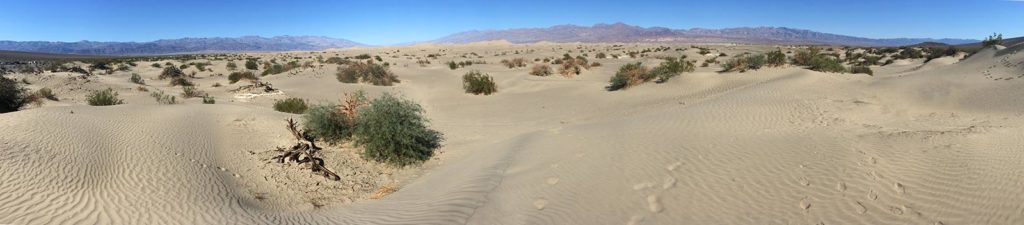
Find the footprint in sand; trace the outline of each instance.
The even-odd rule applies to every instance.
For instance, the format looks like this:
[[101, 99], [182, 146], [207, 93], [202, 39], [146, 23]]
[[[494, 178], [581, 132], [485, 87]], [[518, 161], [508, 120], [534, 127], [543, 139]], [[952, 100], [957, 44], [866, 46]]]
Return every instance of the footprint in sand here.
[[843, 192], [847, 189], [847, 187], [845, 183], [846, 182], [839, 182], [837, 185], [837, 187], [838, 191]]
[[808, 211], [811, 206], [811, 204], [809, 200], [806, 197], [800, 201], [799, 204], [800, 208], [804, 210], [805, 212]]
[[680, 162], [676, 162], [672, 164], [671, 164], [666, 167], [666, 169], [670, 171], [674, 171], [676, 169], [683, 164]]
[[662, 189], [668, 189], [674, 187], [677, 181], [674, 177], [667, 177], [663, 183], [662, 185]]
[[894, 184], [894, 187], [897, 193], [900, 194], [904, 194], [905, 192], [905, 186], [902, 184], [898, 182]]
[[800, 184], [804, 186], [810, 186], [810, 182], [809, 181], [806, 177], [803, 177], [799, 179]]
[[643, 183], [639, 183], [634, 185], [633, 188], [635, 190], [640, 190], [654, 187], [654, 184], [650, 182], [645, 182]]
[[560, 179], [556, 177], [551, 177], [546, 180], [547, 184], [552, 185], [554, 185], [558, 183]]
[[649, 195], [646, 199], [648, 204], [648, 208], [651, 212], [656, 213], [657, 213], [663, 210], [662, 206], [661, 205], [658, 200], [658, 197], [655, 195]]
[[861, 214], [863, 214], [867, 212], [867, 208], [861, 202], [857, 201], [856, 204], [857, 208], [857, 212]]
[[903, 215], [904, 213], [904, 209], [900, 207], [893, 206], [891, 207], [890, 208], [890, 213], [894, 214], [895, 215]]
[[543, 210], [546, 206], [548, 203], [548, 201], [544, 199], [538, 199], [534, 201], [533, 204], [537, 210]]
[[633, 215], [627, 223], [627, 225], [638, 225], [642, 223], [645, 219], [645, 217], [641, 215]]

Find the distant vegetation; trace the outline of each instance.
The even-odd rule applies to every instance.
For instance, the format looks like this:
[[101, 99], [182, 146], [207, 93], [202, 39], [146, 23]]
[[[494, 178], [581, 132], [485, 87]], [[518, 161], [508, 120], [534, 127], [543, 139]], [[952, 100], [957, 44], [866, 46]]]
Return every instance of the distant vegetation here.
[[463, 75], [463, 86], [466, 93], [471, 93], [475, 95], [483, 94], [488, 95], [497, 92], [497, 88], [491, 76], [487, 74], [483, 73], [479, 71], [472, 71]]
[[129, 80], [130, 82], [141, 85], [145, 85], [145, 81], [143, 79], [140, 75], [136, 73], [132, 73], [132, 74]]
[[988, 47], [990, 46], [1001, 45], [1003, 44], [1003, 39], [1002, 34], [998, 34], [994, 33], [993, 34], [987, 37], [983, 40], [983, 46]]
[[744, 72], [748, 70], [755, 70], [759, 69], [766, 64], [767, 60], [766, 56], [761, 54], [756, 54], [754, 55], [745, 55], [747, 56], [740, 55], [726, 61], [723, 65], [723, 70], [719, 72]]
[[381, 65], [370, 62], [353, 62], [346, 65], [339, 66], [336, 76], [339, 81], [343, 83], [355, 83], [359, 82], [368, 83], [378, 86], [390, 86], [400, 81], [388, 68]]
[[150, 94], [151, 98], [152, 96], [156, 101], [157, 103], [162, 104], [175, 104], [177, 103], [176, 98], [176, 96], [166, 94], [162, 91], [155, 91]]
[[526, 66], [526, 60], [523, 58], [515, 58], [510, 60], [506, 59], [501, 60], [502, 64], [509, 68], [524, 67]]
[[543, 64], [537, 64], [532, 67], [530, 72], [529, 73], [530, 75], [539, 76], [548, 76], [552, 74], [552, 70], [551, 70], [550, 66]]
[[243, 79], [249, 80], [252, 81], [257, 81], [260, 79], [253, 72], [249, 71], [245, 71], [243, 72], [233, 72], [228, 75], [228, 79], [230, 84], [233, 84]]
[[685, 72], [693, 72], [695, 68], [694, 62], [685, 60], [685, 55], [677, 59], [670, 57], [666, 58], [664, 62], [652, 69], [649, 69], [640, 62], [631, 63], [622, 66], [614, 76], [609, 80], [610, 84], [605, 88], [610, 91], [613, 91], [625, 89], [645, 83], [657, 78], [656, 83], [663, 83]]
[[237, 69], [237, 66], [235, 62], [232, 61], [228, 61], [226, 65], [226, 69], [230, 71], [233, 71]]
[[283, 100], [279, 100], [274, 103], [273, 108], [277, 111], [296, 114], [303, 114], [308, 108], [305, 100], [300, 98], [291, 97]]
[[258, 70], [258, 64], [256, 60], [254, 59], [248, 59], [247, 61], [246, 59], [245, 68], [248, 70]]
[[118, 93], [111, 88], [107, 88], [107, 89], [99, 91], [94, 91], [86, 96], [87, 104], [94, 106], [105, 106], [123, 104], [123, 100], [118, 99]]

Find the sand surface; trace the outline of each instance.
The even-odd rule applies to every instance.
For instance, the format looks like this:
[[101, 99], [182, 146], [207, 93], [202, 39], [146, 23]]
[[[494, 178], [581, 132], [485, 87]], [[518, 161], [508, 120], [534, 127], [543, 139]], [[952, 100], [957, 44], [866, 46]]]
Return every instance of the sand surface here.
[[[335, 65], [263, 77], [283, 93], [239, 100], [226, 90], [238, 87], [215, 73], [227, 74], [224, 61], [213, 61], [214, 72], [200, 72], [195, 82], [219, 102], [208, 106], [193, 98], [177, 105], [161, 105], [127, 81], [130, 73], [97, 75], [83, 81], [70, 74], [14, 75], [33, 81], [29, 88], [52, 87], [62, 100], [0, 116], [0, 224], [866, 224], [1024, 224], [1024, 57], [1019, 48], [986, 49], [962, 61], [953, 56], [930, 61], [910, 60], [875, 68], [876, 75], [822, 73], [791, 66], [720, 75], [714, 65], [660, 84], [650, 83], [614, 93], [602, 89], [621, 65], [639, 60], [653, 66], [661, 60], [651, 58], [592, 59], [603, 64], [570, 79], [560, 76], [538, 77], [527, 75], [534, 58], [559, 57], [577, 44], [536, 44], [480, 43], [461, 46], [440, 45], [261, 54], [255, 56], [352, 56], [363, 53], [380, 54], [403, 81], [392, 88], [340, 83], [334, 79]], [[270, 107], [277, 98], [300, 97], [315, 102], [336, 102], [344, 93], [361, 89], [375, 96], [383, 92], [398, 93], [422, 103], [433, 126], [448, 138], [436, 156], [420, 166], [401, 168], [352, 159], [358, 150], [349, 145], [328, 146], [326, 153], [341, 156], [329, 166], [347, 177], [342, 183], [267, 161], [267, 151], [292, 144], [283, 120], [299, 116], [275, 111]], [[494, 76], [500, 92], [489, 96], [468, 95], [461, 88], [461, 75], [471, 70], [479, 70]], [[127, 102], [123, 105], [100, 107], [84, 105], [85, 92], [113, 86]], [[149, 90], [181, 91], [155, 78], [161, 71], [142, 61], [132, 70], [147, 79]], [[470, 52], [479, 53], [488, 64], [452, 70], [443, 63]], [[771, 50], [772, 46], [714, 46], [729, 55]], [[500, 59], [525, 57], [531, 65], [511, 70], [497, 63]], [[422, 67], [401, 54], [424, 56], [431, 53], [445, 54]], [[390, 184], [399, 190], [380, 199], [370, 199], [370, 194]], [[691, 50], [651, 54], [686, 55], [701, 61], [706, 58]], [[587, 45], [583, 47], [610, 53], [610, 45]], [[624, 48], [637, 50], [653, 46], [627, 44]]]

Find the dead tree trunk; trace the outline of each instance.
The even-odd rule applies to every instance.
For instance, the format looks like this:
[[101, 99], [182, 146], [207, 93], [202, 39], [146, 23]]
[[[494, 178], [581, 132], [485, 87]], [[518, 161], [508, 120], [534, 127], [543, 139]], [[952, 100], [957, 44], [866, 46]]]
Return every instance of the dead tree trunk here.
[[288, 124], [287, 127], [292, 135], [296, 138], [297, 143], [289, 149], [278, 147], [275, 151], [281, 152], [281, 154], [270, 159], [273, 160], [277, 160], [278, 163], [284, 163], [286, 160], [295, 162], [299, 164], [308, 164], [313, 173], [318, 173], [327, 178], [335, 181], [340, 180], [339, 176], [325, 167], [323, 158], [316, 157], [321, 149], [315, 145], [315, 139], [304, 132], [299, 131], [296, 122], [292, 119], [287, 119]]

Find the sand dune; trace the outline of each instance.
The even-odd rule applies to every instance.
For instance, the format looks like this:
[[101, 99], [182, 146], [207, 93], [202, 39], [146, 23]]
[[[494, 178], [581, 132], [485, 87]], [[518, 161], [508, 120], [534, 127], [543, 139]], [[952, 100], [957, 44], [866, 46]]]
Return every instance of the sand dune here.
[[[492, 44], [342, 50], [325, 53], [346, 55], [397, 50], [420, 54], [446, 49], [447, 55], [422, 68], [408, 58], [385, 58], [403, 81], [393, 88], [336, 82], [333, 66], [265, 77], [285, 94], [237, 101], [226, 90], [235, 87], [209, 88], [215, 82], [227, 84], [225, 78], [213, 76], [195, 80], [201, 88], [218, 97], [218, 104], [157, 105], [146, 93], [135, 93], [125, 74], [104, 75], [91, 82], [67, 81], [68, 74], [44, 74], [34, 86], [80, 85], [57, 91], [67, 100], [0, 116], [0, 224], [670, 224], [1024, 224], [1024, 128], [1024, 54], [1018, 54], [1020, 47], [982, 51], [962, 61], [955, 57], [935, 59], [928, 63], [913, 60], [876, 68], [876, 75], [821, 73], [791, 66], [736, 73], [717, 74], [718, 67], [701, 68], [663, 84], [648, 83], [625, 91], [608, 92], [602, 88], [621, 65], [637, 61], [656, 65], [657, 59], [591, 59], [602, 64], [574, 78], [529, 76], [529, 67], [510, 69], [496, 63], [503, 58], [559, 56], [578, 45], [518, 45]], [[321, 177], [266, 162], [262, 152], [292, 143], [282, 120], [298, 116], [271, 110], [272, 101], [289, 96], [324, 102], [336, 102], [342, 93], [362, 89], [372, 94], [394, 91], [422, 103], [433, 126], [448, 137], [438, 155], [419, 167], [393, 168], [363, 161], [338, 162], [330, 166], [360, 179], [339, 185]], [[461, 75], [473, 68], [493, 75], [500, 91], [492, 96], [467, 95], [461, 88]], [[109, 86], [122, 91], [126, 105], [99, 107], [81, 105], [85, 91]], [[451, 71], [443, 62], [467, 52], [480, 53], [489, 63]], [[390, 182], [402, 185], [397, 192], [376, 201], [363, 194]], [[730, 55], [775, 48], [770, 46], [717, 46]], [[134, 71], [151, 80], [160, 71], [142, 63]], [[331, 146], [331, 154], [354, 154], [351, 146]], [[520, 55], [494, 55], [528, 48], [536, 51]], [[214, 73], [227, 73], [221, 61], [213, 63]], [[705, 59], [693, 49], [684, 52], [694, 59]], [[152, 89], [175, 90], [155, 81]], [[632, 50], [651, 46], [627, 45]]]

